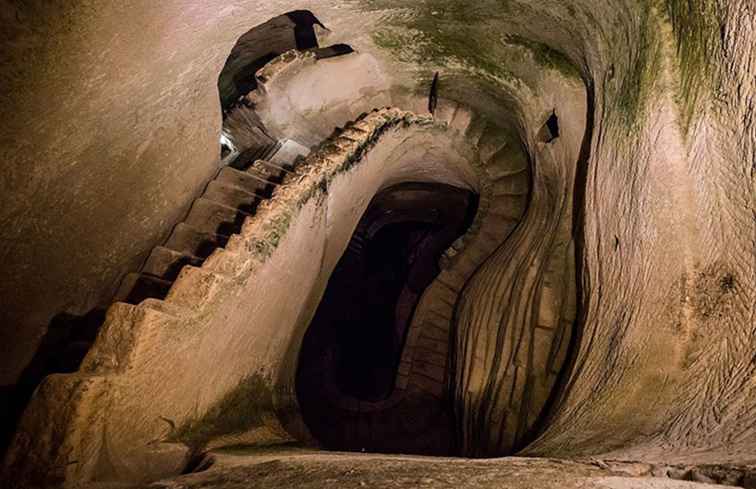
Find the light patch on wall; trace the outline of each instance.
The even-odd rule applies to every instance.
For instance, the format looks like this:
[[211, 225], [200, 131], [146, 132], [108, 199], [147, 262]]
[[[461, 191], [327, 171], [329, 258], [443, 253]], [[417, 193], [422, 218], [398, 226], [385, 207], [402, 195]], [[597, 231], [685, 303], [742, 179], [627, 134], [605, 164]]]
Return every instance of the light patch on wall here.
[[223, 152], [237, 153], [238, 151], [233, 142], [225, 133], [221, 132], [220, 139], [220, 144]]

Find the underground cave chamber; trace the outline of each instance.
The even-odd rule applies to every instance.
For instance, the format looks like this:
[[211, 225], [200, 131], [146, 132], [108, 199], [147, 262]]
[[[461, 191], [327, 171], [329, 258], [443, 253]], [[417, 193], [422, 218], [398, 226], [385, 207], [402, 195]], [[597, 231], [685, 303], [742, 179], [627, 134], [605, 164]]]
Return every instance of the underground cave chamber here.
[[[56, 28], [78, 18], [75, 5], [59, 21], [29, 5], [10, 6], [2, 29], [11, 35], [7, 98], [17, 116], [8, 119], [9, 179], [1, 208], [8, 278], [0, 289], [4, 342], [3, 373], [4, 473], [30, 487], [107, 481], [139, 485], [189, 472], [188, 483], [227, 474], [229, 450], [254, 465], [270, 453], [290, 470], [261, 470], [243, 477], [265, 484], [312, 462], [284, 454], [291, 446], [330, 465], [364, 452], [372, 471], [393, 463], [397, 476], [420, 460], [394, 454], [432, 455], [424, 462], [462, 487], [500, 480], [529, 485], [530, 463], [541, 476], [555, 467], [604, 487], [603, 476], [679, 479], [753, 487], [754, 301], [753, 200], [753, 10], [747, 0], [508, 2], [315, 2], [306, 5], [189, 4], [170, 0], [149, 15], [134, 7], [134, 20], [110, 6], [95, 6], [69, 28]], [[318, 487], [320, 471], [301, 481]], [[75, 114], [77, 124], [62, 123], [61, 114]], [[121, 25], [139, 25], [136, 37]], [[60, 62], [35, 73], [50, 58]]]
[[[242, 382], [217, 400], [203, 415], [178, 422], [162, 413], [156, 419], [173, 427], [167, 442], [187, 447], [193, 460], [234, 432], [248, 432], [235, 442], [252, 445], [294, 440], [332, 450], [439, 455], [493, 456], [512, 453], [539, 429], [537, 421], [566, 358], [572, 320], [559, 320], [558, 308], [572, 292], [569, 284], [551, 284], [554, 303], [539, 307], [549, 316], [515, 341], [521, 345], [506, 363], [514, 368], [508, 401], [519, 418], [490, 449], [469, 450], [469, 434], [458, 431], [464, 415], [455, 396], [454, 364], [462, 335], [455, 325], [459, 302], [472, 277], [506, 241], [516, 239], [539, 186], [533, 183], [532, 152], [512, 116], [484, 118], [463, 103], [442, 100], [441, 114], [419, 115], [384, 106], [413, 104], [418, 114], [437, 109], [438, 99], [428, 105], [426, 95], [396, 94], [384, 74], [352, 77], [353, 73], [379, 67], [374, 56], [358, 53], [342, 42], [320, 49], [316, 33], [326, 29], [311, 12], [298, 11], [274, 18], [246, 32], [234, 46], [218, 79], [223, 120], [220, 140], [222, 167], [163, 245], [156, 247], [138, 272], [125, 277], [115, 298], [126, 315], [129, 307], [152, 308], [155, 300], [171, 301], [177, 284], [228, 256], [239, 256], [240, 236], [260, 235], [252, 250], [273, 267], [248, 284], [250, 300], [233, 308], [225, 327], [238, 332], [233, 346], [217, 335], [208, 336], [190, 363], [180, 354], [171, 363], [193, 372], [223, 349], [225, 366], [214, 369], [228, 379], [241, 376]], [[119, 333], [112, 307], [89, 353], [67, 372], [98, 372], [102, 367], [101, 355], [110, 335]], [[290, 207], [301, 213], [314, 204], [313, 224], [324, 211], [325, 223], [323, 245], [291, 229]], [[300, 272], [298, 293], [282, 288], [278, 253], [293, 253], [284, 267]], [[130, 468], [103, 468], [98, 464], [75, 468], [96, 479], [103, 469], [130, 479]], [[541, 130], [550, 145], [560, 136], [554, 109]], [[563, 246], [558, 260], [548, 263], [557, 277], [570, 267], [569, 249]], [[534, 342], [538, 341], [544, 366], [532, 366]], [[257, 354], [242, 362], [244, 344], [257, 345]], [[343, 169], [328, 170], [328, 158], [344, 158]], [[334, 74], [343, 74], [341, 91], [330, 88]], [[168, 393], [197, 389], [181, 383], [164, 390]], [[209, 288], [190, 286], [186, 291], [212, 295]], [[558, 215], [549, 210], [548, 219], [535, 213], [533, 219], [546, 222]], [[143, 425], [126, 438], [138, 439], [144, 429]], [[124, 439], [114, 445], [133, 446], [134, 441]], [[150, 470], [172, 472], [171, 465]], [[149, 325], [150, 315], [136, 321]], [[303, 302], [290, 304], [292, 294]]]

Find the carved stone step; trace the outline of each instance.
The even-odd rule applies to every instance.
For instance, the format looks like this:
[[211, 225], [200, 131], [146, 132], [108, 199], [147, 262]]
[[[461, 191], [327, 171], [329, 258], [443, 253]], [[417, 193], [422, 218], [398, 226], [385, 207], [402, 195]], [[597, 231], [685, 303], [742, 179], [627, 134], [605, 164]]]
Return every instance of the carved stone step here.
[[508, 173], [514, 173], [529, 169], [530, 164], [524, 152], [515, 148], [504, 146], [492, 157], [490, 164], [487, 165], [486, 170], [493, 179]]
[[282, 180], [285, 175], [285, 171], [261, 164], [263, 160], [258, 160], [246, 170], [247, 173], [253, 176], [278, 185]]
[[195, 201], [189, 213], [184, 222], [188, 225], [203, 232], [227, 235], [238, 233], [245, 218], [251, 215], [238, 209], [222, 205], [210, 200], [204, 198], [200, 198]]
[[119, 289], [114, 298], [114, 302], [123, 302], [136, 305], [149, 298], [164, 299], [170, 288], [173, 282], [148, 275], [133, 273], [127, 275], [123, 280]]
[[353, 253], [357, 255], [361, 255], [365, 247], [365, 241], [360, 235], [354, 234], [348, 245], [348, 250]]
[[230, 166], [235, 169], [242, 171], [244, 171], [256, 161], [260, 159], [268, 158], [277, 152], [280, 147], [280, 143], [277, 142], [269, 145], [250, 148], [239, 154]]
[[465, 135], [468, 141], [472, 146], [476, 146], [479, 142], [481, 138], [486, 130], [487, 126], [487, 121], [479, 117], [472, 120], [471, 124], [468, 127]]
[[508, 144], [506, 139], [502, 138], [502, 130], [498, 127], [494, 125], [488, 125], [481, 136], [479, 143], [479, 154], [481, 162], [487, 164], [490, 162], [495, 162], [494, 156], [505, 148], [506, 148]]
[[443, 342], [442, 342], [421, 336], [416, 347], [413, 363], [420, 361], [442, 369], [445, 369], [447, 363], [448, 343], [448, 335]]
[[486, 249], [490, 249], [492, 251], [497, 247], [502, 244], [516, 227], [519, 221], [506, 216], [494, 213], [489, 213], [488, 217], [478, 236], [476, 243], [483, 243]]
[[444, 351], [448, 346], [450, 322], [442, 323], [440, 318], [426, 320], [416, 346], [423, 346], [434, 351]]
[[468, 277], [480, 266], [480, 262], [470, 255], [466, 253], [463, 253], [455, 260], [453, 273], [459, 274], [461, 276]]
[[528, 195], [529, 191], [528, 189], [512, 189], [510, 185], [500, 185], [492, 188], [492, 195], [496, 198], [503, 196], [509, 196], [524, 197]]
[[428, 367], [424, 364], [416, 366], [413, 366], [413, 373], [410, 379], [410, 383], [413, 387], [439, 398], [441, 398], [443, 394], [445, 386], [444, 374], [437, 369], [432, 367]]
[[248, 153], [244, 152], [247, 159], [246, 163], [251, 164], [258, 159], [262, 157], [267, 154], [271, 147], [275, 147], [275, 145], [269, 145], [267, 146], [262, 146], [254, 149], [255, 150]]
[[151, 253], [142, 270], [142, 273], [148, 274], [162, 279], [171, 281], [175, 280], [182, 268], [186, 265], [200, 266], [204, 260], [196, 256], [186, 254], [174, 251], [165, 247], [155, 247]]
[[433, 302], [429, 310], [430, 318], [433, 320], [440, 319], [441, 321], [448, 322], [452, 320], [454, 308], [454, 304], [438, 301]]
[[288, 139], [281, 142], [280, 148], [272, 155], [266, 158], [260, 158], [288, 169], [292, 169], [300, 159], [308, 155], [310, 153], [310, 149], [292, 140]]
[[241, 188], [225, 184], [218, 181], [212, 181], [208, 186], [203, 196], [205, 198], [223, 205], [241, 210], [252, 215], [263, 198], [263, 197], [255, 194], [251, 194]]
[[489, 215], [479, 231], [475, 241], [477, 243], [482, 243], [486, 249], [494, 249], [500, 245], [507, 238], [518, 222], [497, 216]]
[[437, 279], [441, 282], [447, 286], [459, 291], [463, 287], [466, 282], [466, 277], [460, 275], [453, 272], [449, 270], [442, 270]]
[[517, 174], [513, 175], [508, 178], [497, 179], [493, 186], [492, 193], [494, 196], [503, 195], [527, 195], [529, 191], [529, 180], [527, 172], [520, 172]]
[[488, 259], [496, 249], [498, 245], [498, 243], [483, 239], [478, 239], [470, 246], [463, 251], [465, 257], [478, 266]]
[[440, 284], [432, 284], [429, 289], [426, 293], [427, 300], [433, 301], [433, 303], [440, 302], [448, 304], [455, 304], [457, 297], [457, 291], [449, 287], [444, 286]]
[[488, 167], [487, 170], [490, 179], [495, 182], [501, 179], [507, 179], [520, 174], [527, 174], [528, 166], [526, 164], [513, 168], [507, 165], [496, 164]]
[[262, 159], [255, 162], [259, 166], [269, 168], [277, 172], [282, 176], [294, 173], [293, 169], [293, 165], [284, 165], [270, 161]]
[[227, 236], [211, 233], [203, 232], [184, 223], [180, 223], [176, 227], [168, 240], [164, 246], [174, 251], [185, 254], [202, 258], [206, 258], [217, 248], [225, 246], [228, 240]]
[[275, 143], [270, 145], [266, 147], [264, 151], [257, 155], [256, 159], [269, 159], [279, 151], [282, 145], [280, 142], [276, 141]]
[[267, 197], [271, 194], [275, 185], [272, 183], [252, 175], [246, 172], [237, 170], [233, 168], [226, 167], [222, 169], [215, 181], [227, 185], [234, 186], [253, 194], [258, 194]]

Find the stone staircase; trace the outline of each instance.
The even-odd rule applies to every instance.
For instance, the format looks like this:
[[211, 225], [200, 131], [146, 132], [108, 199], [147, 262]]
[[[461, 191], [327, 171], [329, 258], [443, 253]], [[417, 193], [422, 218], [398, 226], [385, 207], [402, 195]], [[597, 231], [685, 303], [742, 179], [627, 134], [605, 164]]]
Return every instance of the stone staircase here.
[[[411, 390], [417, 389], [443, 400], [447, 397], [453, 320], [460, 295], [470, 278], [512, 233], [524, 217], [528, 204], [530, 188], [530, 163], [498, 136], [498, 130], [483, 120], [471, 120], [458, 116], [460, 107], [448, 107], [436, 116], [448, 122], [450, 128], [463, 131], [467, 140], [478, 148], [481, 167], [486, 176], [481, 192], [478, 216], [468, 232], [454, 243], [441, 262], [442, 270], [434, 283], [427, 288], [416, 310], [403, 353], [397, 385]], [[571, 240], [571, 219], [566, 215], [561, 222], [542, 274], [542, 283], [536, 306], [537, 320], [522, 347], [517, 350], [517, 376], [519, 384], [527, 376], [529, 380], [521, 397], [535, 406], [544, 406], [557, 380], [567, 356], [576, 314], [574, 249]], [[525, 436], [528, 428], [536, 423], [540, 409], [530, 409], [519, 422], [522, 426], [517, 429], [519, 436]]]
[[[99, 441], [104, 427], [90, 420], [101, 397], [106, 398], [118, 382], [118, 412], [139, 412], [140, 419], [152, 420], [148, 427], [132, 423], [120, 413], [119, 423], [130, 427], [119, 430], [108, 443], [132, 447], [164, 428], [161, 415], [183, 424], [191, 406], [163, 392], [172, 388], [160, 379], [182, 358], [165, 359], [164, 353], [173, 351], [162, 343], [182, 342], [190, 322], [192, 338], [215, 337], [226, 325], [223, 318], [211, 321], [223, 303], [232, 301], [244, 282], [236, 278], [262, 271], [304, 203], [324, 194], [335, 176], [363, 163], [365, 154], [391, 128], [427, 127], [437, 131], [437, 121], [395, 109], [384, 109], [365, 114], [337, 131], [300, 165], [296, 165], [302, 146], [290, 144], [261, 153], [244, 153], [216, 176], [163, 246], [156, 247], [139, 273], [128, 276], [119, 292], [122, 302], [111, 307], [106, 324], [81, 369], [73, 375], [53, 376], [30, 406], [24, 426], [33, 424], [40, 412], [49, 413], [58, 408], [56, 395], [60, 392], [84, 393], [66, 405], [66, 429], [74, 423], [77, 428], [65, 437], [86, 436]], [[398, 373], [395, 393], [383, 402], [338, 406], [324, 423], [333, 426], [335, 438], [368, 440], [372, 443], [407, 435], [415, 440], [412, 452], [448, 454], [451, 441], [443, 429], [451, 424], [445, 404], [451, 321], [459, 294], [471, 276], [516, 227], [526, 208], [529, 189], [529, 167], [511, 157], [505, 143], [496, 139], [494, 131], [461, 117], [458, 125], [447, 125], [462, 139], [472, 138], [482, 157], [477, 169], [487, 173], [480, 198], [479, 212], [469, 232], [447, 254], [440, 277], [427, 289], [410, 328]], [[574, 315], [574, 301], [555, 297], [541, 302], [552, 304], [553, 316], [544, 309], [538, 329], [546, 339], [536, 347], [545, 351], [547, 378], [538, 395], [547, 394], [564, 356], [569, 338], [568, 326]], [[567, 243], [549, 262], [544, 284], [556, 292], [564, 278], [564, 260], [572, 253]], [[17, 446], [12, 461], [50, 448], [46, 438]], [[148, 401], [130, 393], [143, 388], [128, 379], [140, 375], [160, 388], [151, 388]], [[70, 467], [71, 477], [88, 477], [90, 467]], [[164, 347], [156, 357], [146, 353], [154, 343]], [[166, 447], [181, 454], [185, 446], [166, 442]], [[59, 454], [60, 466], [76, 455]], [[246, 407], [242, 414], [229, 409], [228, 418], [247, 415]], [[360, 229], [352, 246], [362, 248]], [[391, 451], [395, 447], [374, 445], [376, 451]], [[97, 435], [75, 431], [92, 426]], [[242, 338], [247, 328], [235, 331]], [[130, 337], [121, 338], [121, 331], [129, 332]], [[332, 383], [325, 383], [323, 396]], [[212, 360], [222, 364], [230, 360]]]
[[[154, 248], [139, 270], [124, 277], [112, 301], [136, 305], [149, 298], [161, 299], [165, 298], [184, 265], [200, 267], [215, 250], [225, 246], [230, 236], [239, 232], [245, 219], [254, 214], [259, 204], [270, 199], [275, 188], [281, 184], [284, 177], [292, 172], [298, 161], [309, 153], [308, 149], [291, 140], [248, 149], [240, 154], [220, 170], [214, 179], [209, 182], [203, 193], [192, 205], [184, 220], [177, 225], [164, 243]], [[62, 338], [57, 341], [63, 345], [51, 350], [51, 357], [44, 361], [43, 374], [75, 372], [94, 341], [105, 318], [105, 311], [99, 307], [82, 316], [65, 315], [50, 325]]]
[[[458, 106], [446, 116], [449, 128], [479, 149], [482, 169], [488, 176], [476, 221], [464, 238], [455, 243], [445, 257], [441, 274], [426, 291], [409, 331], [397, 378], [397, 391], [390, 401], [369, 406], [365, 403], [351, 415], [357, 419], [345, 423], [343, 417], [339, 423], [363, 429], [366, 421], [378, 428], [420, 433], [426, 430], [426, 420], [416, 419], [395, 427], [396, 419], [407, 421], [407, 409], [402, 409], [401, 400], [409, 390], [440, 400], [444, 399], [448, 367], [449, 333], [455, 303], [466, 280], [507, 236], [519, 221], [526, 206], [529, 179], [528, 162], [512, 161], [505, 144], [497, 140], [495, 127], [469, 117], [463, 106]], [[307, 149], [291, 140], [250, 149], [230, 159], [191, 207], [185, 219], [175, 227], [166, 242], [154, 248], [140, 270], [125, 276], [113, 301], [136, 305], [147, 299], [164, 299], [184, 266], [200, 267], [215, 250], [225, 247], [231, 236], [240, 232], [243, 221], [254, 215], [259, 205], [268, 200], [287, 175], [293, 174], [298, 158], [307, 154]], [[354, 123], [334, 129], [327, 141], [351, 140]], [[74, 371], [96, 335], [90, 335], [92, 340], [82, 341], [76, 350], [79, 361], [67, 371]], [[349, 242], [350, 247], [362, 248], [362, 237], [359, 227]], [[88, 329], [95, 333], [104, 319], [99, 315]], [[446, 444], [440, 440], [417, 440], [425, 445]], [[365, 417], [366, 409], [376, 414]], [[433, 418], [443, 417], [441, 413], [434, 413]]]
[[[278, 277], [278, 247], [293, 245], [287, 235], [305, 225], [295, 217], [314, 208], [315, 201], [328, 195], [330, 185], [345, 185], [336, 176], [367, 164], [366, 153], [393, 131], [436, 131], [432, 119], [396, 109], [384, 109], [365, 114], [347, 125], [339, 137], [325, 142], [296, 166], [296, 174], [286, 174], [297, 160], [282, 158], [297, 152], [285, 145], [265, 162], [255, 161], [246, 171], [225, 167], [214, 181], [234, 189], [231, 194], [261, 200], [255, 212], [223, 246], [219, 225], [233, 221], [218, 220], [215, 227], [196, 228], [188, 216], [163, 247], [180, 254], [202, 259], [216, 244], [221, 245], [199, 266], [184, 266], [165, 299], [150, 298], [137, 304], [113, 303], [82, 365], [74, 373], [47, 376], [28, 404], [6, 458], [5, 469], [16, 472], [20, 481], [92, 481], [100, 472], [100, 453], [106, 449], [113, 465], [106, 470], [125, 480], [163, 477], [183, 469], [192, 442], [203, 444], [222, 435], [264, 436], [266, 443], [291, 440], [265, 398], [253, 398], [242, 404], [225, 405], [225, 400], [252, 385], [255, 393], [267, 386], [265, 378], [251, 385], [243, 374], [284, 356], [288, 341], [275, 341], [271, 334], [259, 334], [263, 327], [275, 333], [294, 334], [284, 330], [290, 319], [263, 323], [259, 318], [251, 329], [246, 320], [250, 310], [273, 309], [272, 318], [306, 304], [296, 293], [289, 303], [266, 300], [249, 291], [265, 292], [269, 284], [242, 279], [256, 275]], [[200, 432], [196, 441], [191, 430], [196, 423], [205, 428], [217, 412], [227, 421], [244, 423], [238, 429], [224, 424], [218, 431]], [[181, 349], [225, 336], [235, 340], [223, 343], [230, 349], [222, 353], [193, 348], [191, 356]], [[285, 174], [282, 184], [257, 176], [256, 171], [263, 168]], [[231, 322], [222, 310], [232, 304], [244, 307]], [[166, 418], [177, 428], [176, 438], [166, 438]], [[213, 379], [197, 384], [195, 373], [203, 372]], [[249, 421], [249, 411], [258, 409], [267, 415]], [[243, 356], [231, 350], [250, 351], [250, 346], [262, 353]], [[137, 296], [126, 284], [121, 288], [131, 301]], [[290, 403], [292, 398], [277, 394], [277, 402]], [[267, 203], [263, 189], [276, 188]], [[170, 283], [170, 273], [152, 276]], [[170, 268], [151, 265], [152, 274]], [[248, 300], [238, 305], [238, 296], [247, 293]], [[399, 139], [386, 138], [386, 144], [399, 144]], [[234, 208], [217, 202], [224, 212]], [[214, 201], [204, 194], [200, 200]], [[184, 242], [189, 248], [174, 245]]]
[[207, 186], [204, 193], [193, 204], [184, 221], [177, 225], [168, 239], [163, 245], [155, 247], [139, 272], [130, 274], [125, 277], [115, 297], [115, 301], [136, 304], [148, 298], [164, 298], [181, 270], [186, 264], [199, 267], [216, 248], [223, 247], [231, 235], [238, 233], [244, 220], [253, 214], [261, 202], [270, 199], [273, 191], [293, 169], [299, 157], [309, 153], [308, 149], [290, 140], [284, 142], [248, 151], [239, 155], [230, 166], [224, 167]]
[[402, 356], [397, 384], [401, 388], [418, 389], [441, 400], [446, 395], [451, 328], [455, 307], [460, 293], [468, 280], [485, 261], [507, 238], [521, 220], [527, 207], [530, 181], [530, 170], [528, 162], [502, 138], [500, 128], [484, 119], [471, 119], [464, 107], [445, 100], [439, 108], [436, 118], [446, 122], [451, 130], [456, 132], [478, 149], [480, 166], [486, 177], [481, 192], [477, 216], [468, 232], [454, 243], [441, 260], [442, 271], [437, 278], [426, 290], [417, 307]]
[[[433, 120], [393, 109], [383, 109], [364, 114], [333, 133], [315, 154], [297, 166], [297, 158], [308, 151], [290, 140], [276, 146], [242, 153], [213, 179], [192, 206], [184, 221], [177, 225], [165, 243], [155, 248], [139, 272], [128, 275], [124, 280], [109, 313], [110, 328], [105, 327], [80, 371], [70, 376], [55, 376], [54, 384], [81, 381], [109, 383], [111, 378], [126, 376], [126, 370], [111, 373], [101, 367], [119, 332], [139, 329], [121, 322], [133, 321], [144, 325], [158, 317], [170, 322], [185, 321], [183, 308], [191, 306], [193, 311], [206, 310], [219, 296], [206, 290], [206, 279], [231, 288], [224, 275], [237, 267], [234, 261], [253, 252], [261, 264], [275, 248], [280, 229], [277, 223], [291, 221], [284, 218], [328, 178], [354, 165], [388, 127], [433, 126]], [[482, 209], [465, 242], [454, 244], [460, 250], [450, 256], [439, 279], [427, 290], [434, 297], [420, 322], [413, 322], [398, 373], [396, 394], [384, 402], [347, 408], [354, 419], [334, 419], [333, 424], [341, 430], [353, 429], [375, 433], [390, 429], [396, 435], [410, 433], [416, 438], [419, 452], [446, 454], [450, 441], [439, 427], [448, 426], [449, 420], [440, 400], [444, 397], [449, 345], [449, 323], [458, 294], [441, 282], [444, 276], [467, 276], [485, 259], [485, 255], [507, 237], [525, 206], [527, 191], [506, 192], [505, 185], [512, 185], [506, 177], [493, 191], [488, 186], [481, 196]], [[477, 135], [473, 142], [481, 148], [489, 134], [470, 122], [461, 107], [449, 126], [463, 140]], [[497, 204], [492, 194], [501, 199], [515, 198], [516, 207], [501, 206], [513, 215], [511, 219], [499, 219], [489, 210]], [[494, 168], [509, 162], [500, 144], [480, 166]], [[517, 178], [526, 168], [508, 168], [503, 173]], [[418, 402], [435, 409], [419, 412], [416, 408]], [[39, 407], [45, 409], [45, 398], [40, 396]], [[465, 280], [459, 280], [460, 291]], [[38, 409], [33, 402], [30, 411]], [[340, 436], [353, 437], [345, 432]]]

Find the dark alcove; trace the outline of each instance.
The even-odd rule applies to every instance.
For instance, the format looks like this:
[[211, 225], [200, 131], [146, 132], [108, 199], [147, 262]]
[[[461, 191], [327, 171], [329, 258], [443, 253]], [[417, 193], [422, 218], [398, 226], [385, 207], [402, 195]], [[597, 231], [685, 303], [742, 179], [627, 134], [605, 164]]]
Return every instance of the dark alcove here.
[[[409, 389], [398, 395], [396, 381], [402, 353], [415, 308], [423, 292], [439, 273], [439, 257], [468, 228], [477, 207], [477, 197], [470, 192], [446, 185], [425, 183], [405, 183], [384, 190], [373, 199], [357, 227], [346, 250], [332, 274], [318, 309], [305, 336], [300, 356], [297, 380], [298, 397], [305, 421], [313, 434], [326, 448], [344, 450], [361, 450], [435, 454], [447, 453], [450, 439], [447, 408], [443, 399], [431, 398]], [[425, 421], [407, 426], [407, 420], [424, 416]]]

